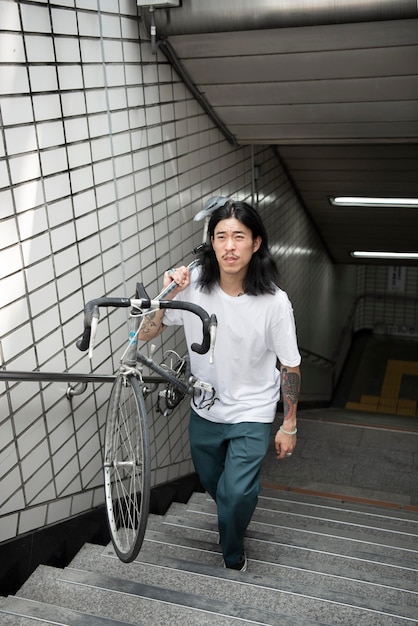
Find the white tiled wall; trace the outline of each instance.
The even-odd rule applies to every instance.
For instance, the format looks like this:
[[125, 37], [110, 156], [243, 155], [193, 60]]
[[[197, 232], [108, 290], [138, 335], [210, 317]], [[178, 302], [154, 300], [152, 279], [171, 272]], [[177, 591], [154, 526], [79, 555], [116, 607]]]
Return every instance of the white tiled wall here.
[[[184, 259], [190, 261], [192, 248], [201, 241], [201, 226], [191, 219], [209, 197], [219, 194], [252, 201], [251, 147], [231, 148], [161, 55], [153, 56], [148, 41], [140, 42], [135, 0], [0, 1], [1, 28], [0, 107], [1, 120], [0, 165], [0, 356], [3, 369], [113, 373], [126, 338], [126, 311], [118, 309], [102, 316], [93, 364], [76, 349], [75, 342], [82, 332], [82, 311], [85, 301], [103, 295], [132, 296], [137, 279], [143, 280], [152, 295], [157, 293], [162, 272]], [[0, 541], [102, 504], [101, 454], [108, 385], [89, 386], [86, 394], [67, 400], [65, 383], [0, 382]], [[260, 171], [258, 206], [267, 226], [271, 244], [279, 262], [283, 284], [294, 304], [301, 347], [331, 357], [355, 288], [352, 270], [333, 268], [270, 148], [256, 148], [254, 157]], [[168, 418], [151, 411], [153, 485], [193, 472], [188, 446], [186, 402]], [[305, 366], [303, 396], [314, 400], [326, 397], [328, 390], [324, 375]], [[182, 330], [167, 330], [164, 347], [182, 346]]]
[[390, 332], [396, 335], [406, 337], [418, 337], [418, 268], [413, 266], [395, 269], [400, 281], [393, 281], [393, 268], [389, 266], [371, 266], [360, 268], [357, 277], [358, 304], [354, 321], [355, 329], [369, 329], [379, 333]]

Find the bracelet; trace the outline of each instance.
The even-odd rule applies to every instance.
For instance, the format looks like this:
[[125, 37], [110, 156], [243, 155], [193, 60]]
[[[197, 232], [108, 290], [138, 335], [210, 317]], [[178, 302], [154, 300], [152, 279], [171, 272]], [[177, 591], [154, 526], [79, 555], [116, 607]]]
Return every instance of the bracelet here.
[[287, 431], [282, 427], [284, 426], [280, 426], [279, 430], [285, 434], [288, 435], [296, 435], [297, 431], [297, 428], [296, 428], [292, 431]]

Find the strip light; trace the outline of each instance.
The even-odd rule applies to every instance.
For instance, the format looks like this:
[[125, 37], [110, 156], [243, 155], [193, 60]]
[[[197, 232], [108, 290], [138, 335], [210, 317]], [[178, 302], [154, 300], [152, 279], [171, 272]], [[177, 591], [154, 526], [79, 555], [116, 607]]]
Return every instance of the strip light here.
[[418, 198], [406, 198], [384, 197], [363, 197], [341, 196], [330, 197], [331, 204], [335, 206], [357, 206], [376, 207], [418, 208]]
[[353, 251], [350, 255], [356, 258], [377, 258], [382, 259], [405, 260], [418, 259], [418, 252], [407, 252], [403, 253], [397, 252], [387, 252], [383, 251], [379, 252], [367, 251]]

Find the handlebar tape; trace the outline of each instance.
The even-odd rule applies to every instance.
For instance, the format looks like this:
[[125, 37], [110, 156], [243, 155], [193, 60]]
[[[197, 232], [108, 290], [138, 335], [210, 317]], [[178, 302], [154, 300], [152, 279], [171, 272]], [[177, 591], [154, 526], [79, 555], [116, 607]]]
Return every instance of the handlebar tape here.
[[107, 307], [111, 306], [116, 307], [129, 307], [131, 303], [129, 298], [119, 298], [103, 297], [90, 301], [85, 305], [84, 314], [84, 331], [82, 336], [76, 343], [77, 348], [81, 351], [85, 352], [89, 348], [91, 332], [91, 325], [93, 317], [99, 318], [99, 307]]
[[203, 327], [203, 339], [201, 344], [195, 343], [191, 344], [191, 349], [198, 354], [206, 354], [210, 348], [210, 327], [217, 324], [216, 316], [214, 315], [209, 316], [207, 312], [201, 307], [193, 303], [179, 301], [173, 300], [175, 301], [161, 301], [160, 306], [161, 309], [179, 309], [191, 312], [197, 315], [201, 319]]

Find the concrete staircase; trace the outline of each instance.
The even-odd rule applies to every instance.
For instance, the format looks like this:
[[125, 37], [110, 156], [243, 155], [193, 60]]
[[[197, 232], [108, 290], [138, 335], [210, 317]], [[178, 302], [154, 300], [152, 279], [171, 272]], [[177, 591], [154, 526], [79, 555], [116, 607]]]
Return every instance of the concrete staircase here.
[[356, 504], [284, 491], [264, 490], [247, 535], [246, 546], [249, 563], [248, 572], [242, 573], [224, 569], [218, 539], [215, 505], [205, 494], [194, 493], [187, 504], [173, 504], [164, 517], [151, 515], [144, 544], [136, 562], [124, 565], [115, 556], [111, 547], [86, 544], [65, 570], [40, 565], [15, 596], [0, 599], [0, 624], [13, 625], [63, 624], [77, 626], [115, 626], [123, 624], [217, 626], [253, 624], [299, 626], [319, 625], [394, 626], [418, 624], [418, 519], [414, 512]]

